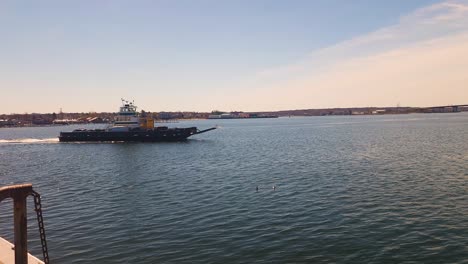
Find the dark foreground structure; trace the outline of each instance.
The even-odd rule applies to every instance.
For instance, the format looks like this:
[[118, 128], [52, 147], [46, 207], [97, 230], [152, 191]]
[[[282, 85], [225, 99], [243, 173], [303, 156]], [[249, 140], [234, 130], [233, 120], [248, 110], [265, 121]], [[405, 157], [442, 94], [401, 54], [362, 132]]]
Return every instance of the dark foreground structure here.
[[[0, 187], [0, 202], [6, 199], [13, 199], [13, 210], [14, 232], [14, 245], [0, 237], [0, 263], [11, 264], [26, 264], [30, 263], [49, 264], [49, 258], [46, 239], [44, 223], [42, 213], [41, 197], [38, 193], [34, 191], [31, 184], [17, 184], [19, 185], [6, 186]], [[44, 262], [28, 253], [28, 223], [27, 204], [26, 204], [28, 196], [33, 196], [35, 209], [37, 216], [37, 220], [38, 224]]]

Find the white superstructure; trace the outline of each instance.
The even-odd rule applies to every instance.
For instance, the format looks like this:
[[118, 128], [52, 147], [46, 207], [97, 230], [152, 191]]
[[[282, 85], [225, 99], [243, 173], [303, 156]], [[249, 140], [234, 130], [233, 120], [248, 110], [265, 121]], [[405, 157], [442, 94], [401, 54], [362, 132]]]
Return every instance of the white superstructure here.
[[115, 117], [113, 125], [110, 129], [114, 131], [116, 130], [120, 130], [124, 131], [133, 128], [141, 127], [140, 126], [139, 116], [137, 110], [137, 106], [134, 105], [134, 102], [126, 101], [128, 100], [121, 99], [122, 101], [122, 105], [119, 109], [118, 115]]

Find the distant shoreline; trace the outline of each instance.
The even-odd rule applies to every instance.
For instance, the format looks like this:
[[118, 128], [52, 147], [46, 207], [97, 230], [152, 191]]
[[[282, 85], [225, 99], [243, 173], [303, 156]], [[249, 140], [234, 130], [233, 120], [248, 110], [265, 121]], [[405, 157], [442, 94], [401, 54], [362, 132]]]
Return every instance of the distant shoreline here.
[[[285, 114], [279, 115], [274, 118], [270, 116], [262, 117], [241, 117], [219, 118], [200, 118], [196, 117], [192, 118], [178, 118], [159, 120], [155, 119], [155, 124], [176, 123], [182, 121], [209, 120], [228, 120], [251, 119], [273, 119], [277, 118], [310, 117], [333, 116], [372, 116], [393, 115], [397, 115], [437, 113], [443, 114], [444, 113], [453, 113], [468, 112], [468, 109], [464, 109], [455, 112], [451, 111], [425, 112], [421, 111], [381, 112], [362, 112], [347, 114], [319, 114], [304, 113], [305, 110], [293, 110], [294, 113], [287, 115]], [[87, 122], [63, 123], [33, 123], [29, 120], [25, 121], [26, 120], [16, 119], [17, 123], [11, 120], [0, 119], [0, 128], [39, 127], [57, 127], [75, 125], [107, 125], [112, 123], [111, 121], [107, 122], [99, 122], [95, 123]], [[73, 113], [64, 113], [64, 115], [71, 114]], [[7, 115], [0, 115], [0, 117], [5, 116], [9, 116]], [[48, 114], [40, 114], [43, 115], [50, 115]]]

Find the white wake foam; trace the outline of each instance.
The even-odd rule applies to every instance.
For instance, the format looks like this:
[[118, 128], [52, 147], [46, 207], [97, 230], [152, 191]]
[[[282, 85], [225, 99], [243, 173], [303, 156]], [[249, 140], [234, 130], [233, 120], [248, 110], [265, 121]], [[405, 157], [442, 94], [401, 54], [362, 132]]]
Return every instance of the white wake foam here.
[[52, 143], [58, 143], [60, 139], [56, 138], [47, 138], [43, 139], [31, 138], [23, 138], [21, 139], [0, 139], [0, 144], [35, 144], [39, 143], [43, 144]]

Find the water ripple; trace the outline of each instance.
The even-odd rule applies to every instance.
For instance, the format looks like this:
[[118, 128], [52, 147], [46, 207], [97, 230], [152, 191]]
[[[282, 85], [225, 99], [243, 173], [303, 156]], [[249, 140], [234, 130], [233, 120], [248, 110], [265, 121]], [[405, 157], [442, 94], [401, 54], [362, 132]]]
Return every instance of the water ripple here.
[[[223, 129], [197, 136], [185, 143], [165, 144], [52, 144], [60, 128], [27, 128], [0, 130], [0, 185], [31, 181], [42, 195], [51, 258], [54, 263], [324, 263], [466, 263], [468, 248], [468, 193], [467, 184], [468, 114], [449, 115], [420, 115], [363, 117], [282, 118], [273, 120], [216, 120]], [[0, 203], [0, 235], [12, 239], [11, 203]], [[30, 247], [33, 254], [40, 255], [40, 247], [31, 205], [29, 204]], [[214, 121], [198, 121], [176, 124], [182, 126], [211, 127]]]

